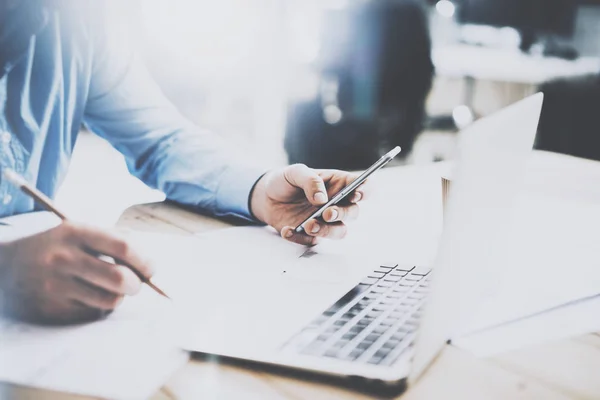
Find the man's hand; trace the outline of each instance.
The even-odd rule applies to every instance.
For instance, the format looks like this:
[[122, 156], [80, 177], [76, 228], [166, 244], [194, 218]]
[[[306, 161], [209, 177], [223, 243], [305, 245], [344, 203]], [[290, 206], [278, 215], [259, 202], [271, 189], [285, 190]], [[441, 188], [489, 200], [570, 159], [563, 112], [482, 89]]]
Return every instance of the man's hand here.
[[114, 258], [134, 267], [147, 278], [153, 275], [149, 265], [138, 256], [127, 242], [111, 234], [98, 229], [80, 226], [68, 221], [57, 227], [42, 233], [12, 242], [0, 245], [0, 285], [4, 312], [14, 317], [44, 323], [63, 323], [82, 322], [96, 319], [117, 307], [125, 295], [135, 295], [140, 289], [141, 281], [129, 268], [99, 259], [95, 254], [101, 254]]
[[357, 175], [342, 171], [334, 170], [313, 170], [302, 164], [296, 164], [282, 169], [270, 172], [263, 176], [255, 186], [250, 203], [252, 213], [260, 220], [277, 229], [285, 239], [298, 243], [308, 245], [315, 245], [319, 237], [338, 239], [343, 238], [348, 230], [344, 222], [357, 218], [359, 213], [358, 202], [366, 197], [367, 190], [364, 184], [340, 204], [327, 208], [323, 214], [322, 220], [312, 220], [307, 223], [305, 233], [297, 234], [293, 229], [319, 207], [326, 203], [330, 197], [334, 195], [355, 179]]

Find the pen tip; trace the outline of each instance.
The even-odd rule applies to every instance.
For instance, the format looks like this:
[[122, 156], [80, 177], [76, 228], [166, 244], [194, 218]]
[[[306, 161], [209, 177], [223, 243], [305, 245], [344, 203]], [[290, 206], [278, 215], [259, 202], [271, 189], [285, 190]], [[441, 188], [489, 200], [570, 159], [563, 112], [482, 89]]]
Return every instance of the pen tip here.
[[145, 283], [149, 286], [156, 292], [160, 295], [170, 300], [172, 300], [166, 293], [159, 288], [153, 283], [149, 280], [146, 280]]

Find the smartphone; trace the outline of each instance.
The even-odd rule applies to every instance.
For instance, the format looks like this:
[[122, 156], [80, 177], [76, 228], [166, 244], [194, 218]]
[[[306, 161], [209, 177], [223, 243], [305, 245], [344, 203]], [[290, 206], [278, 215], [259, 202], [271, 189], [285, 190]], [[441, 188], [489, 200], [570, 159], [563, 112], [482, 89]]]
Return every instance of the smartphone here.
[[364, 182], [367, 178], [387, 164], [401, 152], [401, 148], [398, 146], [388, 152], [358, 177], [330, 199], [326, 204], [321, 207], [307, 218], [295, 228], [295, 233], [300, 233], [304, 231], [306, 223], [311, 219], [320, 218], [327, 208], [337, 204], [350, 194]]

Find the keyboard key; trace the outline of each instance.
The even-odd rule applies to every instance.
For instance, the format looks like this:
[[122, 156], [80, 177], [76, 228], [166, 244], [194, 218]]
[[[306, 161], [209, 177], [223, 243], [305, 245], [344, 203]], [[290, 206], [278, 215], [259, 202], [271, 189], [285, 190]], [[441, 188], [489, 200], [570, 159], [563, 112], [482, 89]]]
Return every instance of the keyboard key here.
[[398, 283], [398, 287], [411, 287], [413, 286], [418, 282], [414, 280], [409, 280], [405, 278], [405, 279], [401, 281]]
[[359, 357], [364, 353], [365, 349], [356, 348], [350, 352], [345, 358], [347, 360], [351, 361], [355, 360]]
[[412, 271], [411, 269], [411, 274], [416, 275], [426, 276], [427, 275], [431, 272], [431, 269], [429, 268], [417, 266]]
[[376, 272], [374, 271], [368, 275], [368, 278], [372, 278], [379, 279], [384, 277], [385, 275], [385, 273], [381, 272]]
[[378, 365], [379, 364], [383, 361], [383, 357], [378, 357], [372, 356], [367, 362], [370, 364]]
[[378, 294], [385, 293], [383, 292], [387, 291], [387, 288], [385, 287], [375, 286], [377, 287], [372, 287], [371, 291]]
[[367, 315], [367, 317], [375, 319], [382, 315], [383, 313], [383, 311], [379, 311], [371, 310]]
[[379, 311], [384, 312], [388, 310], [393, 307], [394, 303], [387, 303], [387, 304], [382, 302], [378, 304], [371, 309], [374, 311]]
[[407, 275], [408, 273], [408, 271], [400, 271], [396, 270], [392, 272], [387, 276], [403, 277]]
[[356, 335], [360, 334], [366, 327], [368, 325], [361, 326], [357, 326], [359, 325], [352, 327], [348, 332]]
[[327, 341], [330, 337], [332, 335], [325, 333], [320, 335], [315, 339], [318, 341], [323, 342]]
[[369, 325], [372, 321], [371, 319], [367, 318], [363, 318], [356, 322], [355, 326], [358, 327], [364, 327]]
[[324, 331], [324, 335], [325, 334], [329, 336], [330, 336], [337, 332], [340, 328], [341, 327], [333, 325], [329, 327]]
[[401, 343], [399, 342], [401, 341], [390, 338], [383, 344], [382, 348], [384, 348], [390, 350], [394, 349], [394, 348]]
[[384, 267], [379, 267], [374, 270], [374, 272], [386, 274], [390, 272], [392, 270]]
[[354, 339], [357, 335], [358, 334], [349, 332], [345, 334], [344, 334], [341, 339], [344, 340], [350, 341]]
[[403, 301], [402, 299], [401, 305], [409, 307], [413, 307], [420, 303], [420, 301], [418, 300], [406, 298]]
[[371, 324], [372, 324], [375, 319], [376, 318], [371, 317], [368, 315], [364, 317], [363, 317], [360, 322], [364, 322], [366, 325], [367, 326]]
[[395, 271], [410, 271], [415, 268], [413, 267], [415, 266], [407, 265], [398, 265], [395, 269]]
[[372, 301], [376, 299], [381, 295], [377, 293], [375, 293], [372, 291], [365, 295], [363, 299], [364, 299], [368, 301]]
[[379, 357], [384, 358], [390, 353], [391, 349], [389, 348], [383, 348], [383, 347], [377, 351], [374, 355], [373, 357]]
[[394, 284], [394, 283], [389, 281], [383, 280], [378, 283], [377, 287], [385, 288], [389, 288], [395, 285]]
[[405, 277], [404, 279], [407, 281], [420, 281], [423, 277], [420, 275], [413, 275], [411, 272], [411, 274]]
[[339, 327], [341, 327], [345, 325], [348, 321], [349, 320], [345, 320], [339, 319], [341, 320], [336, 320], [333, 325]]
[[409, 311], [410, 311], [411, 308], [400, 304], [394, 308], [394, 312], [397, 313], [401, 313], [399, 314], [403, 315]]
[[343, 339], [335, 342], [332, 347], [338, 349], [338, 350], [341, 349], [347, 345], [350, 341], [348, 340], [343, 340]]
[[370, 348], [373, 343], [374, 342], [365, 341], [361, 341], [361, 342], [357, 344], [356, 348], [361, 350], [363, 352]]
[[379, 339], [381, 335], [372, 333], [368, 335], [367, 336], [364, 340], [366, 342], [374, 342]]
[[325, 351], [324, 356], [333, 358], [337, 358], [338, 355], [340, 351], [340, 349], [336, 348], [330, 348]]
[[369, 277], [365, 278], [361, 283], [361, 284], [368, 285], [372, 285], [378, 282], [378, 279]]
[[397, 268], [398, 263], [394, 262], [384, 262], [386, 263], [382, 263], [380, 267], [383, 268], [390, 269], [390, 270], [395, 268], [396, 266]]
[[371, 302], [371, 300], [366, 297], [364, 297], [360, 299], [356, 304], [364, 307], [370, 304]]
[[374, 328], [372, 332], [375, 334], [382, 335], [390, 328], [390, 326], [382, 325], [381, 324]]
[[391, 337], [392, 340], [398, 342], [399, 342], [403, 341], [406, 337], [408, 333], [409, 332], [399, 332], [401, 331], [394, 333]]
[[384, 282], [397, 282], [401, 280], [402, 278], [398, 276], [390, 275], [389, 275], [384, 278]]

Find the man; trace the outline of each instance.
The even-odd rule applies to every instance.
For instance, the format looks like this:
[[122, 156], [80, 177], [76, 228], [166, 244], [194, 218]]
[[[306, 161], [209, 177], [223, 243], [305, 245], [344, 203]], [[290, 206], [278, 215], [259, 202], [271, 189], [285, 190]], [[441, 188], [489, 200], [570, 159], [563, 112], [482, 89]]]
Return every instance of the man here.
[[[105, 2], [84, 1], [0, 0], [0, 167], [13, 169], [49, 196], [54, 196], [65, 174], [76, 138], [82, 122], [124, 154], [130, 171], [149, 185], [164, 191], [169, 199], [218, 216], [233, 216], [273, 226], [285, 239], [311, 246], [319, 237], [342, 238], [346, 232], [345, 221], [358, 215], [357, 203], [364, 195], [364, 188], [358, 190], [348, 204], [329, 208], [324, 215], [324, 221], [310, 221], [305, 234], [294, 233], [292, 227], [315, 206], [321, 204], [355, 177], [342, 171], [314, 171], [301, 164], [266, 172], [237, 161], [216, 136], [199, 129], [184, 119], [162, 95], [120, 30], [109, 28], [107, 24], [113, 18]], [[118, 306], [124, 295], [135, 295], [142, 283], [130, 269], [109, 263], [96, 256], [102, 254], [131, 265], [149, 278], [153, 273], [148, 263], [122, 239], [109, 232], [68, 222], [50, 230], [13, 240], [0, 238], [0, 283], [3, 312], [22, 318], [51, 322], [69, 322], [93, 319]], [[32, 201], [7, 182], [0, 179], [0, 217], [29, 213], [39, 208]], [[18, 216], [11, 224], [19, 225]]]

